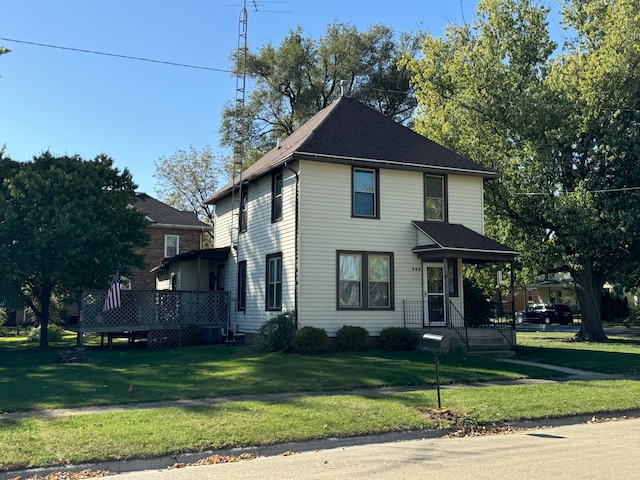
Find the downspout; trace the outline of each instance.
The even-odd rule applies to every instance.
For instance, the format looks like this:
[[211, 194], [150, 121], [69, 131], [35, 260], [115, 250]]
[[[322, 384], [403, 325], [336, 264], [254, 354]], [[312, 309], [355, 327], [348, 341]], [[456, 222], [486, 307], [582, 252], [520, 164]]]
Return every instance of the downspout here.
[[285, 162], [284, 166], [295, 175], [295, 205], [294, 234], [294, 261], [295, 265], [294, 278], [294, 309], [297, 329], [298, 325], [299, 291], [299, 214], [299, 182], [300, 172], [296, 171], [289, 167], [287, 162]]

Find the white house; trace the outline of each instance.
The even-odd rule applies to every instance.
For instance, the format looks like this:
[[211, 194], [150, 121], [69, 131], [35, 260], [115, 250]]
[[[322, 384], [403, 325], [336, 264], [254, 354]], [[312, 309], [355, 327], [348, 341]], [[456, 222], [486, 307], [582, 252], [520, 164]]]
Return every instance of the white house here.
[[231, 324], [237, 330], [255, 334], [263, 322], [283, 311], [296, 310], [299, 329], [305, 326], [323, 327], [331, 337], [344, 325], [361, 325], [374, 337], [386, 326], [434, 327], [464, 327], [462, 272], [464, 262], [512, 262], [518, 252], [483, 236], [483, 181], [496, 177], [493, 172], [441, 146], [351, 98], [342, 97], [316, 115], [206, 202], [216, 206], [215, 250], [230, 253], [209, 270], [224, 273], [232, 301]]

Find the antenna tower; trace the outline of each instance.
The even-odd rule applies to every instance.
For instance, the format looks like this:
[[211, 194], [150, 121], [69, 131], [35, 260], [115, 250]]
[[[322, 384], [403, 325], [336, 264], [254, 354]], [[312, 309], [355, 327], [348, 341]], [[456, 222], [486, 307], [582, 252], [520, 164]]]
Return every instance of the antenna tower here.
[[[247, 36], [248, 18], [245, 0], [239, 18], [238, 42], [236, 53], [236, 83], [235, 104], [233, 156], [232, 180], [234, 184], [232, 188], [231, 217], [231, 251], [234, 261], [232, 265], [234, 271], [229, 272], [229, 280], [237, 277], [238, 261], [240, 238], [242, 210], [247, 207], [243, 203], [243, 172], [245, 160], [245, 145], [247, 133], [247, 124], [245, 116], [246, 71], [247, 49]], [[236, 316], [237, 312], [237, 305], [239, 292], [236, 291], [235, 299], [232, 299], [233, 322], [237, 328]], [[228, 316], [227, 337], [232, 335], [231, 315]]]

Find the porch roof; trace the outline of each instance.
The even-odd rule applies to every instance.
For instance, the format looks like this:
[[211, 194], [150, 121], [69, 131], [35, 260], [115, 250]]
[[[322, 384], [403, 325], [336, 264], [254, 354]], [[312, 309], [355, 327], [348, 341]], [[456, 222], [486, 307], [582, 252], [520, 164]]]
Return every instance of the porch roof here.
[[174, 261], [187, 261], [197, 259], [220, 260], [226, 260], [230, 251], [230, 247], [224, 247], [222, 248], [216, 248], [193, 250], [170, 257], [164, 258], [160, 264], [152, 268], [149, 272], [153, 273], [163, 269], [168, 269]]
[[420, 258], [424, 260], [441, 260], [445, 258], [462, 258], [465, 263], [487, 263], [492, 262], [501, 263], [512, 262], [519, 253], [509, 247], [476, 232], [462, 225], [435, 221], [413, 221], [412, 223], [420, 233], [425, 236], [425, 243], [417, 246], [412, 251]]

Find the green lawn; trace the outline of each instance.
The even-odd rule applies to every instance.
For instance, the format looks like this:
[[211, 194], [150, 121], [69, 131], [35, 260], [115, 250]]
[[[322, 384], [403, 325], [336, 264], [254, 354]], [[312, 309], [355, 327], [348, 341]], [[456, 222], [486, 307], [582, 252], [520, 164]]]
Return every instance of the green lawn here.
[[[168, 349], [87, 349], [90, 364], [53, 364], [57, 351], [68, 349], [70, 344], [56, 346], [46, 352], [25, 344], [22, 339], [0, 338], [0, 410], [7, 411], [118, 403], [270, 393], [295, 393], [282, 399], [227, 398], [207, 406], [156, 408], [55, 418], [36, 416], [0, 421], [0, 470], [116, 459], [153, 457], [172, 453], [280, 443], [290, 441], [395, 431], [435, 428], [437, 423], [425, 413], [438, 406], [434, 389], [382, 395], [370, 390], [366, 395], [355, 389], [389, 385], [432, 386], [434, 379], [433, 354], [420, 352], [393, 353], [374, 351], [359, 353], [333, 353], [312, 357], [261, 353], [249, 347], [210, 346]], [[484, 423], [554, 417], [586, 413], [640, 409], [640, 382], [635, 380], [573, 381], [539, 385], [515, 385], [442, 390], [442, 404], [464, 421]], [[626, 337], [601, 345], [570, 343], [565, 336], [537, 334], [517, 334], [521, 347], [517, 358], [543, 361], [578, 368], [592, 365], [594, 370], [616, 373], [637, 371], [640, 351], [638, 341]], [[549, 379], [553, 371], [464, 356], [442, 354], [440, 369], [442, 383], [468, 383], [529, 377]], [[332, 392], [321, 396], [308, 396], [301, 393], [317, 391]]]
[[[70, 343], [43, 351], [30, 344], [0, 337], [0, 410], [4, 412], [88, 405], [101, 405], [289, 392], [337, 391], [397, 385], [435, 385], [435, 370], [433, 354], [419, 351], [398, 353], [376, 351], [352, 353], [337, 352], [316, 356], [305, 356], [290, 354], [265, 354], [249, 346], [237, 347], [211, 346], [159, 349], [129, 348], [123, 347], [111, 350], [90, 348], [85, 351], [90, 363], [54, 364], [58, 352], [71, 349]], [[552, 371], [464, 356], [442, 355], [441, 383], [463, 383], [559, 375]]]
[[570, 333], [546, 332], [518, 332], [517, 339], [519, 349], [517, 358], [543, 363], [547, 363], [603, 373], [640, 373], [640, 329], [629, 329], [627, 334], [611, 335], [609, 342], [598, 344], [588, 344], [572, 341], [574, 335]]

